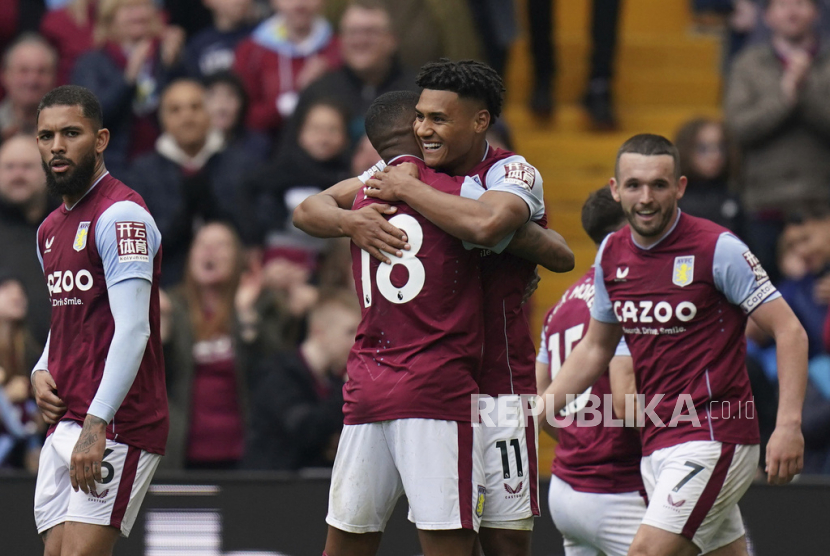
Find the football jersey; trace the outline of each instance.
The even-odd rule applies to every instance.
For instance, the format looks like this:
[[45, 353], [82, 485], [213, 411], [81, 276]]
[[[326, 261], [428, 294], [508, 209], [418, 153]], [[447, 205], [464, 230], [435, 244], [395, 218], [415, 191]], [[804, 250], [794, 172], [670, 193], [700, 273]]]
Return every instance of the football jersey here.
[[[465, 249], [461, 241], [447, 234], [404, 203], [393, 203], [398, 210], [388, 221], [406, 233], [411, 250], [405, 251], [402, 258], [390, 256], [394, 264], [383, 264], [352, 243], [353, 274], [362, 314], [355, 341], [347, 363], [348, 380], [344, 387], [344, 422], [349, 425], [395, 419], [418, 418], [471, 422], [472, 396], [478, 393], [476, 379], [481, 363], [483, 344], [482, 293], [477, 252]], [[392, 163], [408, 161], [418, 165], [421, 180], [442, 192], [460, 196], [465, 178], [453, 178], [429, 169], [419, 158], [400, 157]], [[353, 211], [380, 201], [367, 197], [362, 190], [357, 196]]]
[[[639, 433], [634, 428], [618, 426], [578, 426], [578, 420], [571, 418], [570, 423], [559, 428], [559, 441], [551, 469], [552, 473], [578, 491], [600, 493], [616, 493], [640, 491], [644, 489], [640, 471], [641, 450]], [[594, 300], [594, 272], [592, 268], [563, 294], [561, 300], [545, 315], [542, 342], [537, 360], [541, 363], [549, 365], [551, 378], [555, 377], [564, 361], [586, 333], [590, 322], [590, 310]], [[600, 404], [591, 407], [601, 415], [612, 414], [611, 409], [605, 407], [606, 396], [611, 394], [610, 376], [608, 370], [581, 396], [576, 398], [563, 412], [577, 412], [584, 408], [589, 394], [597, 396]], [[619, 348], [617, 354], [625, 354]]]
[[659, 242], [647, 248], [636, 245], [628, 226], [606, 238], [598, 253], [595, 266], [596, 293], [591, 317], [606, 323], [619, 323], [634, 359], [637, 391], [645, 396], [645, 409], [652, 409], [656, 420], [646, 414], [643, 432], [643, 454], [647, 456], [656, 450], [690, 441], [705, 440], [739, 444], [757, 444], [760, 440], [753, 399], [745, 363], [746, 348], [745, 329], [748, 314], [762, 304], [780, 296], [756, 258], [742, 242], [727, 230], [707, 220], [680, 213], [673, 227]]
[[141, 197], [135, 192], [107, 173], [99, 179], [81, 200], [70, 210], [63, 204], [49, 215], [37, 231], [38, 254], [43, 266], [52, 303], [51, 332], [47, 366], [57, 385], [57, 394], [68, 407], [63, 419], [82, 423], [100, 384], [114, 331], [114, 322], [109, 305], [107, 287], [130, 278], [146, 279], [153, 284], [149, 312], [150, 336], [135, 380], [106, 430], [107, 438], [157, 454], [163, 454], [169, 425], [164, 365], [159, 330], [159, 284], [161, 253], [161, 236]]
[[[522, 299], [536, 269], [535, 264], [507, 253], [497, 254], [489, 250], [481, 250], [481, 276], [484, 293], [485, 350], [479, 383], [481, 394], [495, 397], [501, 394], [536, 394], [535, 367], [534, 359], [536, 351]], [[546, 219], [544, 207], [542, 178], [538, 171], [522, 157], [511, 152], [488, 147], [485, 158], [468, 174], [473, 181], [487, 191], [506, 191], [518, 195], [528, 204], [531, 220], [545, 227]]]

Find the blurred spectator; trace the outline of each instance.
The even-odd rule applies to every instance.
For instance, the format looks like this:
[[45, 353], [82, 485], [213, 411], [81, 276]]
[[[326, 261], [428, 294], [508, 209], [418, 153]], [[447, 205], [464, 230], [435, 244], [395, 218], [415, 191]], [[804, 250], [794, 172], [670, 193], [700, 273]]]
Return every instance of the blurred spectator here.
[[257, 336], [244, 329], [254, 320], [251, 315], [259, 292], [257, 283], [246, 283], [243, 287], [244, 255], [241, 244], [233, 228], [226, 224], [215, 222], [201, 228], [193, 241], [183, 285], [172, 293], [162, 304], [162, 338], [164, 343], [170, 413], [170, 431], [163, 465], [173, 468], [194, 468], [227, 469], [236, 467], [243, 455], [247, 419], [248, 371]]
[[24, 133], [34, 137], [36, 130], [37, 107], [41, 99], [55, 84], [57, 57], [51, 46], [41, 37], [33, 33], [27, 33], [18, 38], [3, 55], [2, 84], [7, 94], [0, 104], [0, 141], [18, 133]]
[[72, 70], [78, 58], [86, 52], [94, 49], [94, 26], [97, 0], [73, 0], [65, 6], [48, 12], [43, 18], [40, 28], [41, 34], [52, 44], [57, 51], [59, 59], [58, 63], [57, 84], [61, 85], [69, 82]]
[[417, 68], [429, 62], [444, 57], [457, 60], [480, 58], [481, 41], [471, 13], [471, 6], [467, 0], [327, 0], [325, 11], [329, 21], [340, 21], [344, 12], [350, 4], [359, 3], [365, 5], [383, 5], [391, 15], [393, 32], [399, 41], [399, 57], [406, 67]]
[[252, 399], [251, 426], [246, 458], [246, 467], [256, 469], [275, 469], [294, 470], [311, 467], [332, 467], [343, 422], [342, 408], [343, 404], [342, 388], [346, 364], [360, 320], [360, 309], [353, 291], [341, 290], [334, 295], [322, 298], [309, 313], [307, 337], [295, 352], [282, 354], [263, 363], [263, 378]]
[[[611, 96], [611, 87], [616, 49], [621, 0], [593, 0], [592, 5], [590, 74], [583, 103], [594, 125], [600, 129], [614, 128], [616, 123]], [[534, 86], [530, 99], [530, 109], [536, 114], [543, 117], [549, 116], [553, 108], [552, 83], [555, 72], [555, 61], [553, 29], [553, 0], [528, 0], [528, 11], [531, 53], [533, 57], [534, 73]]]
[[272, 148], [270, 139], [266, 134], [248, 129], [244, 120], [248, 105], [247, 94], [241, 81], [236, 75], [229, 71], [215, 73], [205, 80], [206, 92], [206, 106], [211, 118], [212, 127], [222, 132], [227, 144], [236, 144], [256, 158], [263, 161], [269, 157]]
[[239, 42], [248, 37], [254, 28], [254, 9], [253, 0], [202, 0], [212, 13], [213, 24], [188, 40], [185, 52], [185, 64], [189, 76], [196, 78], [201, 78], [231, 69], [235, 58], [234, 53]]
[[15, 275], [20, 277], [25, 289], [28, 300], [28, 326], [38, 342], [44, 343], [50, 328], [51, 304], [42, 269], [36, 253], [36, 236], [38, 227], [58, 201], [48, 199], [45, 175], [42, 168], [41, 158], [34, 137], [18, 135], [7, 140], [0, 147], [0, 246], [0, 272], [14, 271]]
[[198, 82], [188, 79], [181, 79], [171, 84], [162, 94], [160, 116], [163, 132], [156, 142], [155, 150], [137, 159], [133, 165], [129, 184], [142, 195], [164, 238], [164, 256], [162, 262], [162, 284], [166, 286], [176, 284], [181, 280], [186, 257], [194, 231], [200, 223], [230, 216], [236, 204], [239, 186], [245, 172], [257, 167], [257, 160], [239, 144], [226, 144], [221, 132], [212, 128], [206, 105], [204, 87]]
[[778, 275], [775, 263], [775, 245], [783, 226], [786, 213], [794, 208], [813, 203], [826, 204], [830, 198], [830, 107], [826, 93], [830, 85], [830, 50], [820, 47], [814, 30], [819, 15], [815, 0], [769, 0], [764, 17], [774, 34], [770, 42], [749, 47], [738, 56], [732, 67], [725, 103], [726, 122], [743, 155], [742, 201], [747, 213], [747, 239], [755, 254], [774, 279]]
[[351, 169], [352, 176], [358, 176], [370, 168], [381, 159], [380, 155], [375, 150], [367, 136], [364, 133], [357, 142], [352, 156]]
[[27, 469], [36, 473], [41, 442], [41, 435], [45, 429], [30, 391], [29, 373], [40, 356], [43, 347], [37, 344], [25, 326], [27, 307], [26, 295], [21, 282], [9, 274], [0, 273], [0, 467], [9, 466]]
[[275, 160], [247, 179], [243, 187], [243, 199], [239, 207], [239, 220], [243, 230], [243, 237], [247, 244], [263, 245], [267, 251], [273, 249], [283, 252], [284, 250], [315, 251], [319, 249], [321, 242], [297, 230], [291, 221], [293, 211], [305, 198], [334, 184], [350, 175], [349, 142], [346, 128], [348, 117], [346, 110], [336, 100], [316, 99], [300, 106]]
[[4, 52], [10, 43], [19, 35], [23, 33], [37, 31], [39, 24], [45, 11], [44, 0], [0, 0], [0, 36], [0, 52]]
[[[497, 71], [500, 75], [505, 76], [506, 66], [510, 48], [518, 35], [518, 28], [515, 15], [516, 8], [513, 0], [469, 0], [469, 7], [479, 35], [482, 39], [483, 52], [487, 63]], [[532, 2], [528, 6], [528, 10], [532, 9]], [[547, 23], [552, 26], [552, 20]]]
[[276, 134], [285, 119], [293, 113], [296, 107], [299, 93], [328, 70], [338, 66], [340, 59], [338, 44], [330, 24], [320, 15], [323, 0], [271, 0], [271, 4], [278, 13], [257, 26], [251, 37], [241, 42], [237, 48], [234, 70], [242, 79], [251, 102], [247, 117], [248, 125], [252, 128]]
[[180, 27], [185, 31], [186, 36], [191, 37], [195, 36], [203, 30], [210, 26], [212, 22], [212, 14], [204, 0], [154, 0], [160, 5], [164, 5], [164, 11], [169, 18], [170, 24]]
[[693, 0], [692, 6], [696, 13], [713, 13], [725, 16], [726, 30], [726, 39], [724, 43], [724, 67], [728, 68], [733, 57], [749, 43], [753, 35], [761, 25], [761, 11], [760, 0]]
[[117, 177], [123, 176], [123, 172], [136, 157], [151, 150], [159, 133], [156, 116], [161, 91], [181, 70], [180, 60], [185, 37], [183, 29], [164, 25], [161, 13], [152, 0], [99, 0], [95, 34], [101, 47], [83, 55], [78, 59], [72, 74], [72, 82], [90, 89], [100, 100], [104, 115], [104, 126], [110, 130], [111, 136], [106, 157], [108, 169]]
[[504, 150], [513, 151], [513, 147], [512, 134], [508, 125], [503, 119], [499, 119], [488, 128], [486, 136], [488, 143], [494, 148], [499, 148]]
[[728, 144], [723, 126], [719, 121], [703, 118], [698, 118], [687, 123], [679, 130], [675, 142], [679, 151], [681, 171], [689, 181], [684, 195], [679, 203], [680, 209], [692, 215], [708, 219], [729, 229], [741, 238], [743, 234], [742, 212], [738, 196], [729, 191], [729, 174], [731, 167]]
[[356, 140], [364, 133], [364, 116], [370, 105], [380, 94], [396, 90], [419, 90], [415, 83], [415, 73], [402, 66], [396, 55], [398, 43], [392, 31], [390, 13], [378, 2], [358, 1], [353, 3], [346, 9], [340, 22], [341, 51], [344, 66], [327, 74], [307, 88], [302, 97], [304, 101], [324, 97], [336, 98], [343, 102], [351, 112], [353, 119], [349, 127], [350, 136]]

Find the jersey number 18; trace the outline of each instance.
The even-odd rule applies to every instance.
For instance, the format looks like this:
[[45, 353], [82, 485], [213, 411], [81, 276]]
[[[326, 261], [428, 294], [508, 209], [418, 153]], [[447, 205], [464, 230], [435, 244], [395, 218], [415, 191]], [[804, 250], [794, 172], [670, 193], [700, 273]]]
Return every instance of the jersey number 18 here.
[[[425, 270], [423, 264], [417, 257], [423, 243], [423, 230], [418, 221], [410, 215], [400, 214], [390, 219], [389, 223], [397, 227], [405, 233], [411, 248], [409, 251], [403, 251], [403, 255], [399, 258], [394, 255], [386, 254], [392, 262], [391, 264], [381, 263], [378, 267], [375, 280], [380, 294], [389, 301], [396, 304], [406, 303], [414, 299], [421, 291], [425, 282]], [[371, 257], [367, 251], [361, 250], [361, 278], [364, 308], [372, 306]], [[395, 286], [391, 280], [392, 269], [397, 265], [403, 265], [408, 272], [407, 281], [400, 287]]]

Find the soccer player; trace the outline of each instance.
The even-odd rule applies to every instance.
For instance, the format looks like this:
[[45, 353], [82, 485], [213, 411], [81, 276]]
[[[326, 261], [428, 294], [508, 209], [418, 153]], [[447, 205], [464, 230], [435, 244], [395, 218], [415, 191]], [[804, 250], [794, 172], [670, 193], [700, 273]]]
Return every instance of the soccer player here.
[[[383, 530], [399, 497], [406, 493], [410, 506], [410, 519], [417, 525], [424, 555], [470, 555], [484, 504], [484, 483], [478, 430], [471, 426], [470, 400], [478, 391], [475, 377], [480, 367], [483, 341], [482, 298], [477, 255], [404, 204], [398, 204], [390, 223], [406, 232], [411, 249], [384, 265], [353, 244], [352, 253], [354, 278], [363, 315], [347, 365], [349, 379], [344, 388], [344, 425], [332, 475], [327, 522], [330, 526], [325, 551], [328, 556], [375, 553]], [[390, 162], [409, 160], [419, 165], [419, 172], [431, 185], [455, 195], [461, 194], [463, 180], [428, 170], [421, 160], [405, 154], [418, 151], [410, 130], [413, 114], [410, 103], [374, 103], [366, 118], [366, 132], [378, 152]], [[359, 192], [353, 210], [376, 202]], [[409, 136], [409, 144], [396, 138]]]
[[[549, 495], [549, 506], [554, 523], [563, 536], [566, 556], [626, 556], [646, 510], [645, 491], [640, 472], [640, 438], [637, 430], [603, 422], [581, 425], [573, 415], [584, 408], [590, 393], [600, 403], [592, 405], [592, 410], [604, 418], [613, 414], [619, 419], [625, 419], [625, 395], [634, 393], [632, 358], [622, 340], [607, 370], [595, 383], [560, 414], [570, 420], [552, 430], [557, 431], [559, 443], [553, 463]], [[593, 267], [571, 287], [545, 316], [541, 345], [537, 358], [537, 388], [543, 392], [588, 328], [595, 294], [594, 272]], [[607, 235], [621, 228], [625, 223], [625, 215], [607, 186], [592, 193], [582, 207], [582, 226], [598, 247]], [[613, 399], [611, 412], [605, 406], [609, 393]]]
[[637, 391], [644, 396], [641, 471], [650, 500], [646, 514], [629, 551], [629, 556], [746, 555], [747, 549], [738, 502], [752, 481], [759, 459], [759, 434], [745, 362], [745, 328], [748, 318], [776, 340], [778, 349], [779, 401], [776, 427], [767, 447], [767, 480], [775, 485], [788, 482], [802, 469], [804, 442], [800, 427], [807, 374], [807, 341], [805, 331], [747, 246], [723, 227], [679, 212], [677, 202], [686, 189], [686, 178], [679, 175], [677, 149], [664, 137], [645, 134], [632, 137], [618, 151], [615, 175], [610, 184], [614, 198], [620, 201], [630, 226], [608, 236], [600, 248], [595, 261], [595, 295], [587, 334], [568, 358], [544, 395], [548, 419], [565, 405], [565, 394], [580, 394], [605, 372], [623, 333], [635, 363]]
[[38, 230], [37, 249], [47, 281], [52, 307], [50, 334], [44, 352], [31, 374], [36, 401], [51, 428], [41, 453], [34, 505], [35, 520], [45, 545], [44, 554], [110, 555], [119, 536], [128, 536], [165, 446], [168, 429], [168, 412], [159, 328], [159, 292], [161, 237], [140, 196], [106, 172], [103, 155], [111, 135], [102, 125], [101, 105], [91, 92], [79, 86], [61, 86], [46, 94], [38, 107], [37, 138], [49, 191], [63, 199], [60, 207], [50, 214]]
[[[427, 165], [455, 176], [468, 176], [486, 191], [478, 201], [449, 195], [418, 182], [401, 169], [391, 168], [369, 183], [368, 195], [388, 201], [402, 200], [446, 232], [472, 243], [493, 245], [492, 228], [507, 225], [515, 229], [526, 222], [545, 223], [542, 180], [538, 171], [520, 155], [489, 147], [485, 137], [489, 125], [500, 115], [504, 91], [501, 79], [492, 68], [476, 62], [443, 60], [423, 67], [416, 81], [423, 89], [417, 107], [415, 130]], [[537, 394], [535, 375], [535, 348], [522, 304], [526, 285], [535, 273], [535, 263], [507, 253], [500, 254], [482, 250], [481, 273], [484, 290], [485, 350], [479, 385], [481, 394], [492, 399], [499, 410], [491, 415], [493, 426], [482, 426], [488, 494], [479, 539], [486, 556], [529, 556], [533, 517], [539, 515], [536, 434], [534, 421], [508, 418], [506, 414], [527, 404], [520, 398]], [[574, 267], [572, 261], [557, 270], [566, 271]]]

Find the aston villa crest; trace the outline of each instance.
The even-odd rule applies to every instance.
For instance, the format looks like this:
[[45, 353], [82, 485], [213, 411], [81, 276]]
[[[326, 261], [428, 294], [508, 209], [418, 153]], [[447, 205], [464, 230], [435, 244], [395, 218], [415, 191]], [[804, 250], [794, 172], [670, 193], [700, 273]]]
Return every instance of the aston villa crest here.
[[675, 257], [672, 281], [676, 286], [684, 287], [692, 283], [694, 276], [694, 256]]
[[77, 230], [75, 239], [73, 245], [74, 250], [80, 252], [86, 247], [89, 228], [91, 223], [89, 222], [81, 222]]

